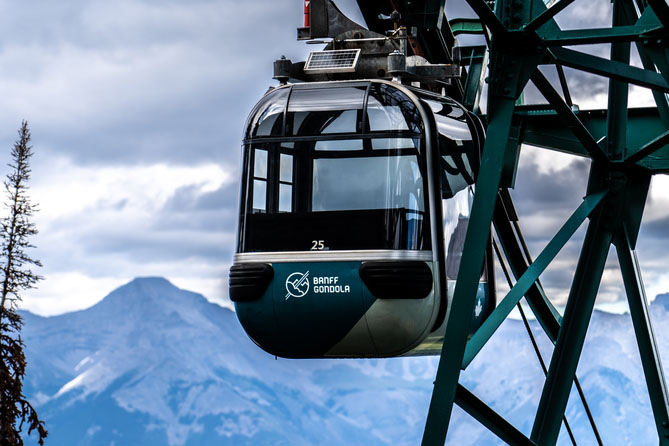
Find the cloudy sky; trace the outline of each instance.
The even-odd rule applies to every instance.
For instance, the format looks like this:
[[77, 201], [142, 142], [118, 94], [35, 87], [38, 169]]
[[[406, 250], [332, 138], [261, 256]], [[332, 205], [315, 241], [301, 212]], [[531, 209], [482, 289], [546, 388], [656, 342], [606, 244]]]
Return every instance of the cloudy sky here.
[[[302, 61], [313, 47], [295, 40], [296, 29], [302, 23], [302, 0], [193, 0], [45, 1], [0, 2], [0, 91], [4, 92], [0, 114], [0, 161], [3, 147], [6, 161], [22, 119], [29, 120], [34, 145], [32, 196], [41, 209], [35, 219], [40, 231], [33, 254], [45, 264], [40, 272], [45, 278], [38, 288], [25, 294], [22, 306], [44, 316], [89, 307], [117, 287], [137, 276], [159, 275], [222, 304], [227, 301], [227, 273], [234, 249], [241, 135], [247, 112], [273, 82], [271, 63], [282, 55]], [[536, 255], [551, 234], [578, 204], [584, 190], [588, 161], [552, 155], [528, 148], [524, 149], [516, 194], [525, 232]], [[667, 230], [668, 181], [664, 178], [655, 181], [639, 252], [651, 295], [669, 291], [666, 248]], [[578, 248], [576, 239], [543, 281], [559, 304], [571, 279], [568, 272]], [[595, 107], [606, 96], [601, 79], [579, 79], [574, 94], [583, 106]], [[621, 297], [621, 282], [612, 262], [606, 273], [601, 302], [615, 302]], [[580, 2], [566, 10], [565, 23], [575, 26], [592, 12], [576, 10]], [[354, 20], [361, 21], [352, 0], [337, 2]], [[605, 17], [609, 1], [588, 1], [589, 8], [599, 8], [597, 17]], [[448, 14], [468, 14], [460, 2], [449, 0]], [[634, 95], [636, 105], [648, 104], [648, 95]]]

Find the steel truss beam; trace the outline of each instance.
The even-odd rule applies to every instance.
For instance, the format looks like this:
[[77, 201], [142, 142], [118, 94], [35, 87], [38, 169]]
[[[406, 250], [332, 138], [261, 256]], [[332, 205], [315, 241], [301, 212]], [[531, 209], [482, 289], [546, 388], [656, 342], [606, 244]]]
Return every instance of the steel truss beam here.
[[[499, 194], [493, 222], [498, 239], [503, 249], [512, 272], [516, 280], [524, 274], [528, 268], [528, 263], [533, 261], [526, 256], [522, 242], [519, 238], [520, 232], [517, 228], [518, 218], [508, 189], [502, 189]], [[561, 317], [546, 295], [540, 283], [535, 281], [525, 295], [527, 301], [544, 331], [552, 342], [556, 340], [560, 325]]]
[[658, 349], [651, 321], [640, 269], [636, 253], [631, 247], [631, 242], [627, 232], [618, 233], [616, 245], [620, 266], [628, 299], [633, 324], [642, 361], [642, 364], [659, 437], [663, 439], [661, 444], [666, 444], [666, 439], [669, 434], [669, 400], [667, 387], [661, 363]]
[[467, 340], [469, 320], [460, 315], [471, 315], [474, 310], [475, 300], [470, 296], [475, 296], [488, 242], [491, 222], [502, 172], [506, 143], [509, 136], [515, 101], [513, 98], [498, 98], [490, 103], [488, 134], [484, 147], [480, 171], [476, 186], [476, 193], [473, 202], [471, 216], [465, 240], [451, 311], [445, 334], [449, 347], [442, 349], [434, 387], [429, 409], [422, 445], [444, 445], [448, 423], [450, 418], [458, 384], [459, 375]]
[[556, 443], [578, 363], [605, 264], [613, 234], [610, 229], [606, 216], [601, 211], [592, 218], [588, 228], [562, 321], [561, 327], [550, 364], [531, 435], [532, 440], [541, 445], [548, 445]]
[[580, 226], [591, 214], [605, 196], [607, 192], [599, 192], [585, 198], [583, 202], [567, 221], [530, 266], [524, 272], [498, 306], [467, 343], [462, 365], [465, 369], [510, 313], [523, 296], [527, 293], [531, 286], [536, 283], [540, 275], [555, 257]]
[[[648, 311], [646, 299], [635, 247], [651, 176], [658, 172], [669, 172], [669, 53], [665, 41], [669, 34], [669, 7], [664, 0], [638, 1], [636, 10], [630, 0], [614, 0], [612, 28], [561, 31], [553, 18], [576, 0], [560, 0], [547, 7], [542, 0], [497, 0], [493, 11], [485, 0], [465, 0], [480, 17], [483, 29], [468, 23], [467, 27], [478, 34], [481, 29], [489, 31], [488, 137], [485, 144], [465, 244], [423, 438], [423, 445], [444, 445], [454, 402], [509, 444], [556, 444], [610, 246], [615, 244], [661, 446], [669, 446], [669, 396]], [[555, 346], [530, 437], [525, 436], [458, 383], [461, 366], [466, 367], [524, 295], [551, 341]], [[510, 170], [515, 171], [519, 146], [524, 142], [593, 159], [586, 198], [533, 263], [522, 251], [513, 228], [514, 214], [504, 188]], [[474, 336], [467, 342], [468, 324], [492, 222], [505, 255], [517, 282]], [[538, 281], [542, 272], [586, 218], [590, 219], [563, 317], [558, 316]], [[572, 106], [563, 66], [609, 78], [609, 111], [583, 112]], [[628, 84], [651, 89], [658, 108], [638, 111], [628, 109]], [[549, 102], [541, 109], [514, 105], [530, 79]], [[569, 49], [563, 46], [610, 42], [610, 58], [604, 58]], [[561, 95], [537, 67], [547, 64], [555, 64], [562, 89]], [[467, 79], [467, 98], [477, 97], [482, 71], [475, 67], [476, 79]], [[644, 68], [630, 65], [630, 42], [636, 44]]]

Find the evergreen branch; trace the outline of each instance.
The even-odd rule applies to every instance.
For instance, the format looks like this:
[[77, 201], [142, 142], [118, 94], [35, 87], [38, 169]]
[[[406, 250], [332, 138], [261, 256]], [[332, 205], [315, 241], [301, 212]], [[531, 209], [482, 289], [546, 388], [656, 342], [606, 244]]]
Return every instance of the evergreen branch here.
[[37, 431], [39, 444], [43, 445], [48, 433], [33, 407], [23, 393], [23, 380], [25, 375], [26, 365], [23, 342], [20, 333], [23, 323], [22, 319], [15, 309], [15, 302], [20, 299], [20, 292], [34, 287], [42, 278], [26, 266], [41, 266], [41, 262], [31, 257], [25, 250], [34, 247], [29, 241], [30, 237], [38, 233], [36, 227], [29, 219], [38, 208], [31, 203], [27, 193], [31, 170], [29, 166], [32, 150], [27, 122], [23, 121], [19, 134], [19, 139], [12, 148], [9, 166], [12, 170], [3, 183], [5, 188], [6, 198], [5, 207], [9, 214], [0, 220], [0, 269], [2, 280], [0, 307], [0, 446], [23, 446], [22, 432], [25, 424], [28, 428], [27, 434]]

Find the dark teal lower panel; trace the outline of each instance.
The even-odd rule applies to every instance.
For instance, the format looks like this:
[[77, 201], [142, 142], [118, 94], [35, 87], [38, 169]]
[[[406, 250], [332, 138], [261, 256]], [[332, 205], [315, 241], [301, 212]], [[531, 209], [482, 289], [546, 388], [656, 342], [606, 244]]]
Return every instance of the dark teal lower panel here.
[[292, 358], [321, 357], [346, 336], [369, 308], [374, 300], [368, 298], [363, 300], [363, 286], [358, 272], [361, 262], [315, 262], [313, 263], [295, 263], [273, 264], [274, 278], [262, 298], [258, 301], [235, 303], [237, 315], [247, 333], [260, 347], [274, 355]]

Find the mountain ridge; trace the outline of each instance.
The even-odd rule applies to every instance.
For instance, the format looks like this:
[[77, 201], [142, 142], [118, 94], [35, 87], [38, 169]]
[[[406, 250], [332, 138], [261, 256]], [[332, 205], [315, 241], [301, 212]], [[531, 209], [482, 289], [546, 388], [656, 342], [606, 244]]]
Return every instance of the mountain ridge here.
[[[162, 277], [138, 278], [117, 289], [89, 309], [46, 318], [25, 313], [24, 337], [29, 365], [24, 389], [48, 424], [51, 445], [125, 444], [158, 445], [310, 445], [314, 444], [405, 445], [420, 443], [437, 364], [437, 357], [399, 358], [383, 360], [278, 360], [257, 348], [246, 336], [232, 311], [206, 300], [202, 295], [179, 289]], [[657, 442], [644, 383], [628, 316], [595, 312], [578, 373], [602, 425], [610, 431], [604, 434], [606, 445], [623, 436]], [[507, 321], [462, 375], [461, 383], [528, 434], [544, 378], [520, 321]], [[502, 444], [467, 415], [455, 409], [447, 444]], [[669, 323], [663, 297], [650, 305], [660, 343], [669, 346]], [[592, 439], [580, 404], [572, 398], [567, 413], [579, 438]], [[531, 322], [544, 353], [552, 349], [536, 322]], [[558, 444], [568, 444], [568, 438], [563, 434]]]
[[[234, 313], [230, 308], [210, 301], [203, 295], [199, 293], [181, 289], [170, 282], [167, 278], [160, 276], [141, 276], [133, 279], [129, 282], [116, 288], [109, 293], [102, 299], [92, 306], [82, 309], [54, 315], [43, 316], [25, 309], [20, 309], [19, 312], [25, 319], [35, 318], [44, 319], [56, 318], [67, 315], [71, 315], [86, 312], [113, 298], [121, 290], [132, 289], [138, 291], [145, 289], [152, 291], [149, 295], [142, 295], [144, 300], [148, 297], [155, 297], [156, 287], [147, 285], [157, 285], [165, 290], [177, 290], [182, 291], [209, 303]], [[669, 293], [658, 294], [649, 305], [651, 307], [660, 305], [669, 310]], [[620, 314], [629, 314], [628, 310], [623, 313], [619, 313], [600, 308], [595, 308], [594, 312], [617, 315]]]

